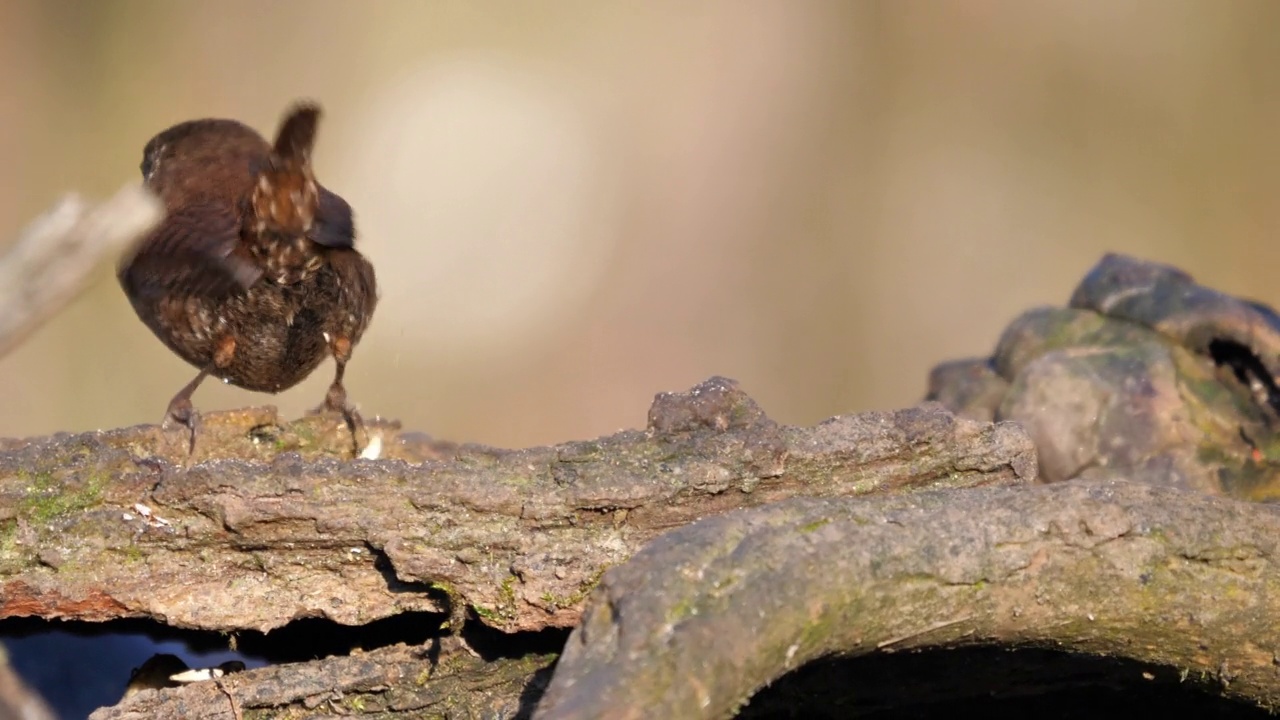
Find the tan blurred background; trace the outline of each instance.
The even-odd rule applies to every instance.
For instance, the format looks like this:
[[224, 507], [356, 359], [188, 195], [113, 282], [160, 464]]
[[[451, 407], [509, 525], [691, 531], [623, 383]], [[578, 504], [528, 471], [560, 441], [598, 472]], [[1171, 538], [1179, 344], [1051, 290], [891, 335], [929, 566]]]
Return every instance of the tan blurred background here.
[[[319, 177], [356, 208], [361, 247], [378, 267], [383, 303], [348, 372], [348, 389], [365, 413], [395, 417], [440, 437], [514, 446], [590, 437], [641, 425], [654, 392], [684, 389], [714, 373], [736, 378], [781, 422], [810, 424], [833, 414], [916, 403], [935, 361], [989, 352], [1007, 321], [1031, 305], [1063, 302], [1083, 273], [1108, 249], [1171, 262], [1224, 290], [1279, 304], [1280, 2], [1254, 1], [833, 0], [390, 2], [62, 2], [11, 0], [0, 4], [0, 237], [5, 240], [67, 190], [102, 198], [138, 178], [141, 147], [152, 134], [176, 122], [202, 116], [235, 117], [269, 134], [292, 99], [312, 96], [327, 108], [316, 157]], [[0, 435], [28, 435], [154, 422], [194, 371], [163, 348], [134, 316], [107, 266], [92, 289], [0, 364]], [[273, 401], [291, 416], [319, 403], [333, 371], [327, 364], [303, 385], [274, 398], [207, 383], [194, 399], [205, 410]]]

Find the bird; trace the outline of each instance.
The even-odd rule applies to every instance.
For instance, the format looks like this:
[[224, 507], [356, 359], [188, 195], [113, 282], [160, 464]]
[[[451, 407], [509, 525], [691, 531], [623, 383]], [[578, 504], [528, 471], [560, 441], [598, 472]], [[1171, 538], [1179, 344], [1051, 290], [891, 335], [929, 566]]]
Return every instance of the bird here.
[[179, 123], [158, 133], [145, 144], [140, 168], [145, 186], [162, 200], [165, 218], [121, 258], [117, 278], [138, 317], [167, 348], [199, 370], [197, 376], [172, 397], [161, 425], [166, 430], [182, 427], [189, 433], [188, 454], [194, 453], [201, 422], [190, 398], [209, 375], [250, 391], [279, 393], [300, 383], [328, 356], [335, 359], [336, 373], [322, 404], [312, 412], [341, 414], [351, 432], [357, 454], [363, 422], [357, 410], [348, 402], [343, 373], [370, 322], [379, 298], [374, 266], [355, 248], [356, 232], [353, 210], [346, 200], [317, 182], [311, 160], [322, 108], [312, 101], [300, 101], [286, 111], [272, 144], [251, 127], [232, 119], [206, 118]]

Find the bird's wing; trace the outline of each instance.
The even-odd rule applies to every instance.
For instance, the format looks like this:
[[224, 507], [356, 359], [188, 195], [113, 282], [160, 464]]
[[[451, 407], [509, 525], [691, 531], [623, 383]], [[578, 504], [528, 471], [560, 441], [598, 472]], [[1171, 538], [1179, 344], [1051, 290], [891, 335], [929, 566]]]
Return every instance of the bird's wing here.
[[234, 208], [214, 203], [198, 203], [171, 211], [159, 227], [143, 240], [133, 253], [122, 261], [117, 274], [121, 283], [129, 296], [143, 299], [163, 296], [219, 298], [246, 290], [262, 276], [264, 270], [241, 243], [241, 220]]
[[309, 234], [310, 239], [319, 245], [332, 248], [350, 248], [354, 246], [355, 236], [355, 228], [352, 208], [342, 197], [319, 185], [318, 202], [315, 222]]

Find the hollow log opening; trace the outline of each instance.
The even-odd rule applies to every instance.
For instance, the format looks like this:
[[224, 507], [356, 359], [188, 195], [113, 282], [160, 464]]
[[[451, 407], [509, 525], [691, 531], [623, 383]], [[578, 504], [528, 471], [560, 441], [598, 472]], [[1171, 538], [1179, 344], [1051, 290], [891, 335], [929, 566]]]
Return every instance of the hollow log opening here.
[[[212, 667], [233, 659], [244, 663], [246, 669], [305, 662], [360, 653], [397, 644], [423, 645], [439, 639], [440, 629], [447, 616], [439, 613], [409, 612], [357, 626], [346, 626], [319, 618], [301, 618], [268, 633], [247, 630], [234, 633], [178, 629], [152, 620], [132, 619], [102, 622], [50, 621], [34, 618], [14, 618], [0, 621], [0, 632], [15, 669], [33, 688], [40, 692], [63, 718], [85, 717], [95, 708], [116, 704], [131, 682], [131, 674], [156, 654], [172, 654], [192, 668]], [[496, 642], [480, 631], [478, 645], [491, 648]], [[533, 647], [543, 647], [546, 641], [529, 643]]]
[[737, 716], [741, 720], [777, 720], [785, 717], [824, 720], [863, 718], [868, 720], [949, 718], [968, 715], [990, 718], [1166, 717], [1192, 717], [1240, 720], [1271, 717], [1264, 709], [1220, 696], [1220, 681], [1165, 666], [1037, 648], [970, 647], [957, 649], [872, 654], [855, 658], [821, 660], [802, 666], [756, 694]]

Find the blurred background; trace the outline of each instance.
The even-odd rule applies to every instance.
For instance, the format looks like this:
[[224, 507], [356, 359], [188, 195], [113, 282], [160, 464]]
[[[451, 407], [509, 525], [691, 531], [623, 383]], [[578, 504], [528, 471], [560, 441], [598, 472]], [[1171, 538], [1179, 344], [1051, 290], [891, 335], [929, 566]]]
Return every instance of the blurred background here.
[[[269, 135], [295, 98], [317, 98], [326, 110], [315, 159], [320, 180], [352, 202], [363, 249], [378, 269], [383, 302], [349, 369], [347, 387], [364, 414], [393, 417], [438, 437], [512, 447], [591, 437], [642, 425], [655, 392], [684, 389], [716, 373], [734, 378], [778, 421], [805, 425], [842, 412], [908, 406], [922, 398], [929, 367], [945, 359], [989, 353], [1006, 323], [1032, 305], [1062, 302], [1103, 252], [1118, 251], [1173, 263], [1223, 291], [1279, 304], [1280, 216], [1280, 2], [1168, 0], [743, 0], [616, 2], [312, 1], [190, 3], [11, 0], [0, 5], [0, 244], [70, 190], [101, 199], [138, 178], [142, 147], [153, 134], [178, 121], [211, 116], [237, 118]], [[164, 348], [136, 318], [106, 265], [91, 289], [0, 364], [0, 436], [20, 436], [158, 422], [170, 398], [196, 372]], [[207, 382], [194, 399], [205, 410], [275, 402], [288, 417], [318, 404], [333, 374], [327, 363], [303, 385], [273, 398]]]

